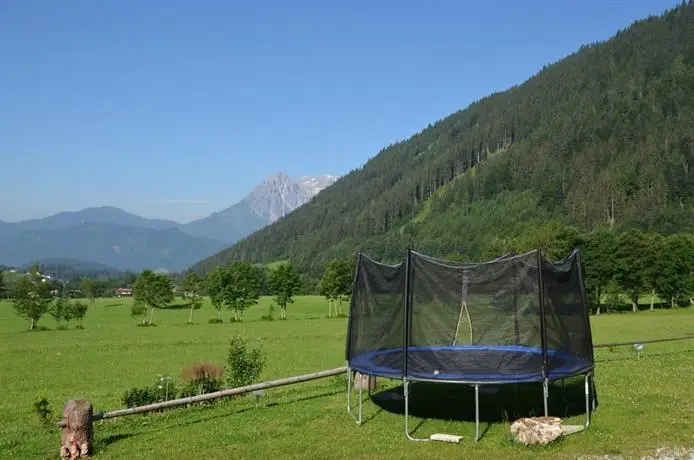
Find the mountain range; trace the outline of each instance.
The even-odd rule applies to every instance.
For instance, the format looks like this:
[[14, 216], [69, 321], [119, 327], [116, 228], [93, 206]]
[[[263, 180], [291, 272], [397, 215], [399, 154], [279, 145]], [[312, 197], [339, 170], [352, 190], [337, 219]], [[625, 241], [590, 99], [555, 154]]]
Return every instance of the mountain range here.
[[0, 264], [19, 267], [34, 262], [53, 259], [68, 259], [103, 264], [119, 270], [163, 269], [170, 271], [180, 271], [277, 220], [311, 200], [318, 193], [335, 182], [339, 177], [330, 175], [294, 178], [280, 172], [267, 178], [240, 201], [227, 208], [203, 218], [184, 224], [169, 220], [145, 218], [112, 206], [92, 207], [78, 211], [60, 212], [47, 217], [14, 223], [0, 222]]
[[508, 241], [544, 237], [554, 230], [570, 227], [585, 233], [602, 227], [618, 232], [631, 228], [656, 231], [664, 234], [694, 231], [694, 5], [691, 0], [661, 14], [639, 20], [602, 42], [587, 44], [565, 58], [541, 68], [533, 77], [506, 90], [489, 95], [436, 122], [401, 142], [393, 143], [300, 208], [191, 268], [203, 276], [217, 265], [241, 258], [262, 264], [291, 258], [303, 272], [315, 280], [331, 258], [353, 257], [358, 250], [382, 261], [401, 261], [407, 247], [436, 256], [474, 261], [506, 248]]

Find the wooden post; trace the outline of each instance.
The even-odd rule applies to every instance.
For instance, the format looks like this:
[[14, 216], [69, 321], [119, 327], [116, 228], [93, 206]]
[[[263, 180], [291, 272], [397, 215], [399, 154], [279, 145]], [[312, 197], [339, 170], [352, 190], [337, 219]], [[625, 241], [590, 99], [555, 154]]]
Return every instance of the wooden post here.
[[91, 454], [93, 427], [92, 422], [93, 409], [91, 403], [86, 400], [71, 400], [66, 403], [63, 413], [63, 416], [66, 423], [62, 431], [60, 453], [61, 458], [68, 459], [86, 458]]
[[355, 389], [369, 390], [373, 391], [376, 387], [376, 377], [372, 375], [360, 374], [359, 372], [355, 372], [355, 376], [354, 381]]

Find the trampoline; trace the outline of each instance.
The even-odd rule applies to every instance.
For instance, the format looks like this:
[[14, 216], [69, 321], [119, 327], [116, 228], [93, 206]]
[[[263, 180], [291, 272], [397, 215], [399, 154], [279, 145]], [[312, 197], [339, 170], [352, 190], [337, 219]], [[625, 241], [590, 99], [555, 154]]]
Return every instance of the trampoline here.
[[[352, 373], [402, 380], [405, 409], [405, 433], [410, 440], [425, 441], [434, 439], [459, 441], [460, 436], [438, 434], [422, 439], [412, 437], [408, 425], [409, 384], [418, 381], [467, 384], [475, 387], [476, 441], [479, 440], [479, 386], [541, 382], [545, 416], [549, 416], [548, 401], [549, 382], [582, 375], [585, 383], [586, 427], [590, 424], [590, 379], [594, 371], [592, 339], [579, 250], [559, 261], [549, 261], [538, 249], [521, 254], [509, 253], [487, 262], [465, 263], [446, 261], [408, 250], [405, 262], [392, 265], [382, 264], [358, 252], [351, 299], [346, 348], [348, 375], [348, 393], [347, 410], [351, 413]], [[361, 425], [362, 401], [360, 384], [359, 414], [355, 421]]]

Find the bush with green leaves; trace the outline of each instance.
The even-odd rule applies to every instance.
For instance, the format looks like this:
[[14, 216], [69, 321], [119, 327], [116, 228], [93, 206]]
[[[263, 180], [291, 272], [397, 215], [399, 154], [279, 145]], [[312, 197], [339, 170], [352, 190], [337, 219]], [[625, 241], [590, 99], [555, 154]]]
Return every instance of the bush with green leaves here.
[[76, 327], [83, 330], [82, 321], [86, 314], [89, 306], [85, 303], [78, 300], [73, 302], [69, 301], [67, 297], [62, 296], [55, 299], [48, 311], [58, 324], [58, 329], [69, 329], [69, 322], [73, 319], [77, 319], [78, 323]]
[[249, 385], [255, 382], [259, 377], [266, 362], [266, 356], [264, 350], [257, 348], [249, 349], [246, 340], [239, 336], [234, 336], [230, 339], [226, 363], [226, 382], [228, 387], [234, 388]]
[[274, 304], [270, 304], [267, 315], [261, 315], [260, 318], [261, 321], [274, 321], [274, 314], [275, 308]]
[[122, 398], [122, 404], [129, 408], [150, 404], [157, 401], [157, 396], [152, 387], [133, 387], [125, 392]]
[[43, 424], [48, 424], [51, 420], [53, 413], [50, 403], [47, 397], [44, 393], [39, 393], [34, 401], [33, 406], [34, 412]]
[[126, 391], [123, 395], [121, 399], [123, 405], [129, 408], [133, 407], [137, 407], [154, 403], [162, 402], [176, 398], [177, 391], [175, 382], [171, 379], [160, 375], [151, 385], [142, 387], [134, 387]]
[[152, 392], [155, 402], [161, 402], [177, 398], [176, 397], [176, 391], [177, 393], [175, 382], [170, 377], [166, 376], [159, 376], [155, 381], [152, 387]]

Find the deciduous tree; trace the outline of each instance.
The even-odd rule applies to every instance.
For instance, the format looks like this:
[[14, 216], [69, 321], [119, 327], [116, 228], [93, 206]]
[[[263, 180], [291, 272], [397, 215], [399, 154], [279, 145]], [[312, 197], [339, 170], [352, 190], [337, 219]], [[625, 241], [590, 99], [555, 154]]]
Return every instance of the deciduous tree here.
[[193, 311], [201, 308], [202, 304], [202, 291], [203, 281], [197, 274], [190, 272], [184, 279], [182, 283], [182, 288], [184, 292], [184, 297], [189, 300], [190, 304], [189, 320], [188, 323], [193, 324]]
[[62, 325], [62, 321], [66, 321], [66, 329], [69, 325], [69, 318], [71, 317], [70, 306], [69, 300], [64, 296], [61, 295], [50, 305], [49, 310], [50, 315], [52, 316], [58, 325], [59, 329]]
[[207, 276], [207, 290], [213, 305], [219, 314], [216, 318], [220, 318], [221, 309], [225, 307], [233, 311], [233, 321], [242, 321], [244, 311], [249, 307], [257, 303], [260, 296], [261, 270], [246, 261], [236, 261], [229, 265], [218, 266]]
[[0, 272], [0, 299], [7, 297], [7, 287], [5, 278], [4, 273], [1, 269]]
[[91, 279], [84, 279], [80, 284], [81, 289], [83, 293], [93, 306], [95, 305], [95, 300], [97, 295], [96, 288], [96, 283]]
[[[620, 234], [617, 238], [616, 250], [613, 256], [616, 262], [616, 279], [619, 284], [626, 292], [630, 299], [633, 311], [638, 311], [638, 304], [640, 295], [645, 291], [649, 284], [649, 270], [655, 261], [652, 255], [652, 239], [642, 232], [637, 230], [632, 229]], [[603, 254], [602, 257], [609, 257], [609, 254]]]
[[231, 307], [234, 312], [235, 320], [241, 321], [246, 310], [253, 305], [257, 304], [260, 296], [261, 276], [260, 269], [247, 261], [235, 261], [229, 268], [231, 284]]
[[301, 287], [301, 281], [299, 273], [294, 265], [290, 262], [280, 264], [269, 270], [267, 278], [268, 284], [270, 291], [273, 295], [275, 300], [280, 307], [280, 315], [281, 319], [286, 319], [286, 315], [287, 305], [294, 302], [294, 297], [298, 292]]
[[69, 313], [71, 318], [76, 318], [78, 322], [78, 327], [81, 328], [83, 327], [82, 321], [86, 315], [88, 308], [87, 304], [79, 301], [75, 301], [68, 307]]
[[38, 265], [31, 265], [26, 275], [20, 277], [15, 286], [12, 295], [12, 301], [15, 311], [21, 316], [30, 320], [30, 330], [34, 330], [40, 318], [49, 311], [53, 298], [51, 294], [51, 287], [40, 274], [40, 270]]
[[147, 269], [140, 274], [133, 285], [133, 296], [134, 300], [133, 307], [133, 315], [142, 317], [142, 325], [146, 320], [146, 311], [149, 307], [150, 315], [148, 323], [153, 325], [153, 316], [155, 308], [162, 308], [168, 305], [173, 299], [173, 287], [170, 281], [166, 276], [159, 274]]
[[694, 244], [691, 235], [675, 234], [667, 236], [664, 240], [661, 256], [662, 271], [660, 275], [657, 279], [658, 291], [663, 297], [669, 301], [672, 307], [688, 304], [694, 292], [694, 278], [692, 274], [694, 270]]
[[211, 302], [217, 313], [217, 320], [221, 322], [221, 312], [223, 308], [231, 308], [232, 302], [232, 293], [231, 288], [232, 280], [228, 265], [219, 265], [214, 268], [214, 270], [207, 275], [205, 283], [207, 292], [211, 300]]
[[609, 283], [615, 278], [617, 270], [613, 255], [616, 249], [617, 242], [615, 234], [611, 230], [600, 229], [593, 232], [583, 235], [582, 251], [581, 252], [584, 272], [585, 282], [591, 304], [595, 305], [596, 313], [600, 314], [601, 301], [603, 292]]
[[335, 315], [341, 314], [341, 305], [344, 298], [349, 296], [352, 288], [354, 272], [354, 263], [349, 259], [337, 259], [330, 262], [326, 268], [320, 283], [319, 290], [320, 294], [327, 298], [329, 302], [329, 317], [333, 316], [333, 306], [336, 302], [335, 309]]
[[649, 242], [647, 248], [644, 254], [645, 260], [645, 265], [644, 274], [646, 287], [650, 290], [650, 310], [654, 311], [654, 306], [658, 283], [658, 279], [661, 275], [664, 266], [664, 262], [661, 256], [664, 242], [662, 235], [655, 233], [648, 233]]

